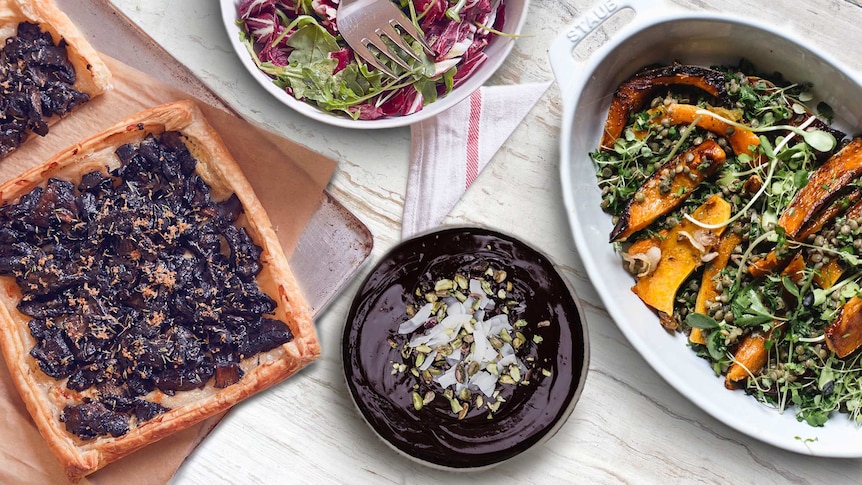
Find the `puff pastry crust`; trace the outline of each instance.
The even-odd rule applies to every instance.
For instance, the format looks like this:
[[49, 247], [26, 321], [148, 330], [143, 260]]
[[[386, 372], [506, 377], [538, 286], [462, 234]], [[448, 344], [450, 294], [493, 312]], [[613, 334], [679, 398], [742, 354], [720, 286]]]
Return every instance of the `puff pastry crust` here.
[[211, 186], [213, 198], [217, 201], [236, 193], [245, 211], [235, 223], [247, 230], [254, 242], [262, 248], [260, 262], [263, 268], [256, 278], [260, 288], [277, 302], [275, 318], [287, 324], [294, 336], [293, 340], [269, 351], [244, 359], [240, 364], [246, 373], [238, 382], [222, 389], [215, 388], [212, 378], [204, 388], [178, 392], [173, 396], [161, 394], [155, 398], [172, 409], [138, 425], [121, 437], [101, 436], [86, 442], [68, 432], [59, 418], [64, 406], [81, 397], [65, 387], [65, 380], [56, 380], [43, 373], [29, 351], [36, 344], [27, 327], [30, 317], [16, 310], [22, 293], [13, 277], [0, 276], [0, 345], [14, 382], [39, 430], [65, 469], [70, 479], [74, 481], [138, 449], [223, 411], [242, 400], [287, 378], [319, 356], [320, 348], [307, 305], [289, 266], [268, 216], [236, 163], [216, 132], [209, 126], [196, 106], [190, 101], [181, 101], [152, 108], [120, 122], [111, 128], [62, 151], [43, 164], [0, 186], [0, 203], [11, 203], [37, 186], [43, 186], [49, 177], [65, 179], [77, 184], [83, 174], [94, 170], [109, 171], [120, 164], [113, 151], [122, 144], [141, 142], [148, 134], [159, 134], [165, 131], [180, 131], [191, 153], [198, 161], [196, 172]]

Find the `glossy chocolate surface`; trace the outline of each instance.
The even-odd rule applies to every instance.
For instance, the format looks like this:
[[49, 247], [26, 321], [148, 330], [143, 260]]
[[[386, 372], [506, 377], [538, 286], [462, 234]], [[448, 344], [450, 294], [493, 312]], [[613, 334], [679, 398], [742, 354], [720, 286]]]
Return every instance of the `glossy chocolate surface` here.
[[[368, 277], [354, 300], [343, 335], [343, 362], [349, 389], [362, 414], [380, 436], [400, 451], [430, 464], [461, 469], [485, 467], [508, 459], [526, 450], [549, 435], [570, 413], [582, 385], [588, 356], [584, 324], [576, 302], [564, 281], [545, 257], [515, 239], [489, 230], [470, 228], [454, 228], [428, 234], [401, 244], [383, 259]], [[417, 412], [410, 397], [418, 380], [408, 372], [392, 374], [392, 363], [405, 361], [387, 340], [395, 335], [399, 324], [406, 320], [405, 307], [416, 300], [414, 293], [420, 282], [451, 275], [484, 261], [505, 270], [526, 303], [522, 316], [532, 324], [523, 329], [529, 343], [523, 353], [534, 356], [540, 367], [551, 370], [550, 377], [537, 373], [528, 385], [506, 386], [503, 392], [506, 400], [490, 420], [487, 411], [472, 410], [463, 420], [458, 420], [437, 385], [438, 397]], [[539, 329], [534, 323], [549, 320], [551, 325]], [[533, 335], [541, 335], [541, 344], [534, 343]]]

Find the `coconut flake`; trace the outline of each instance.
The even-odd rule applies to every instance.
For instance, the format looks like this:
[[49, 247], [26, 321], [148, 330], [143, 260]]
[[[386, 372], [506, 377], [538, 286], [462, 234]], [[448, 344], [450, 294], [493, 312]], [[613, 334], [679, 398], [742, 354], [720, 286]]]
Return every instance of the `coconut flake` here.
[[411, 319], [401, 324], [398, 329], [398, 334], [407, 334], [414, 331], [426, 323], [432, 314], [433, 304], [429, 303], [419, 309]]
[[477, 388], [487, 397], [492, 397], [496, 388], [498, 378], [485, 370], [481, 370], [469, 378], [468, 384]]

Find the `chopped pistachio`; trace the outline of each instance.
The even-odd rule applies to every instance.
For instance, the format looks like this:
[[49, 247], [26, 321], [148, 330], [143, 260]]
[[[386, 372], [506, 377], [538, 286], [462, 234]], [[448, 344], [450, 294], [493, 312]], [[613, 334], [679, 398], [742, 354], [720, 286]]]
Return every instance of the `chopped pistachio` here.
[[438, 301], [438, 296], [434, 293], [426, 293], [425, 296], [425, 300], [431, 303]]
[[472, 399], [472, 392], [466, 387], [464, 387], [459, 393], [459, 397], [461, 400], [468, 401]]
[[424, 405], [423, 398], [417, 392], [413, 392], [412, 397], [414, 409], [418, 411], [421, 410]]
[[416, 367], [421, 367], [425, 360], [427, 354], [423, 353], [418, 353], [416, 357], [415, 363]]
[[423, 344], [414, 348], [415, 351], [419, 353], [424, 353], [426, 354], [431, 352], [433, 350], [428, 346]]
[[501, 299], [504, 299], [506, 296], [506, 291], [503, 289], [499, 289], [497, 293], [497, 297]]
[[454, 391], [451, 389], [448, 389], [444, 390], [444, 397], [450, 400], [453, 399], [454, 395]]
[[450, 401], [450, 406], [453, 413], [460, 413], [463, 408], [461, 404], [457, 399], [451, 398]]
[[513, 288], [513, 285], [511, 281], [508, 281], [506, 284], [506, 288], [507, 292], [512, 292]]
[[547, 377], [551, 376], [552, 373], [551, 370], [542, 368], [542, 374]]
[[503, 346], [504, 342], [498, 337], [491, 334], [488, 338], [489, 342], [491, 343], [492, 347], [499, 350]]
[[533, 342], [537, 344], [538, 344], [542, 343], [543, 339], [544, 338], [539, 335], [534, 335], [533, 338]]
[[512, 339], [511, 335], [508, 330], [509, 329], [502, 329], [500, 333], [500, 338], [503, 342], [510, 343], [511, 343], [513, 339]]
[[491, 296], [493, 295], [490, 282], [486, 280], [482, 280], [480, 284], [483, 291], [486, 295]]
[[457, 382], [462, 384], [466, 382], [467, 378], [467, 374], [466, 370], [463, 365], [460, 363], [456, 365], [455, 372], [455, 378]]
[[487, 405], [488, 409], [492, 412], [497, 412], [501, 404], [501, 402], [500, 401], [496, 401], [498, 402], [490, 403]]
[[464, 290], [468, 288], [469, 284], [469, 282], [467, 278], [462, 275], [458, 274], [456, 274], [454, 278], [455, 282], [460, 289]]
[[473, 376], [474, 375], [480, 370], [481, 370], [481, 366], [480, 362], [476, 361], [471, 361], [467, 368], [467, 372], [469, 376]]
[[462, 293], [462, 292], [457, 291], [453, 293], [455, 294], [454, 295], [457, 300], [462, 303], [467, 300], [467, 296]]
[[503, 374], [505, 375], [500, 376], [499, 382], [505, 384], [513, 385], [517, 383], [516, 382], [512, 377], [507, 374]]
[[503, 270], [499, 270], [494, 272], [493, 278], [496, 283], [501, 283], [506, 280], [507, 276], [507, 272]]
[[422, 402], [426, 405], [433, 401], [436, 396], [436, 394], [432, 391], [427, 391], [424, 396]]
[[412, 367], [410, 371], [413, 376], [415, 377], [419, 377], [420, 375], [419, 371], [416, 367]]
[[458, 414], [458, 418], [459, 420], [463, 420], [466, 416], [468, 414], [469, 408], [469, 403], [464, 403], [461, 410], [460, 410]]
[[477, 409], [482, 407], [482, 406], [484, 403], [484, 399], [482, 395], [480, 394], [476, 396], [475, 403]]
[[406, 307], [405, 312], [407, 316], [412, 318], [415, 314], [415, 308], [412, 304], [408, 304]]
[[391, 338], [387, 338], [387, 342], [389, 343], [390, 347], [394, 349], [398, 348], [398, 344], [394, 339], [390, 337]]
[[514, 324], [515, 327], [520, 329], [525, 327], [529, 324], [528, 323], [527, 321], [523, 319], [518, 319]]
[[545, 320], [538, 322], [537, 327], [540, 328], [547, 327], [551, 325], [550, 321], [548, 320]]
[[519, 381], [521, 377], [520, 368], [516, 365], [512, 364], [509, 368], [509, 376], [515, 381]]
[[453, 289], [455, 284], [452, 280], [446, 279], [442, 279], [437, 281], [435, 285], [435, 291], [448, 290]]

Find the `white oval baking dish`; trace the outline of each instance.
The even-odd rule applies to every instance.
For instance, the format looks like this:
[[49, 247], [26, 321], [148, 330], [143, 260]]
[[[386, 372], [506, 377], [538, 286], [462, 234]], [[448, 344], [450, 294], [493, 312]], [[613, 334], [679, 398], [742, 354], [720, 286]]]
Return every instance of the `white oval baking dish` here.
[[[599, 209], [601, 200], [593, 165], [588, 154], [597, 148], [613, 91], [625, 79], [647, 64], [677, 62], [705, 65], [736, 64], [743, 56], [764, 72], [780, 71], [788, 79], [813, 82], [815, 96], [833, 106], [837, 125], [853, 134], [860, 129], [858, 114], [862, 113], [862, 88], [858, 76], [821, 51], [806, 45], [798, 36], [749, 18], [685, 11], [659, 0], [604, 0], [561, 33], [550, 46], [550, 61], [562, 93], [563, 109], [561, 136], [561, 183], [573, 238], [592, 282], [613, 319], [632, 345], [669, 384], [712, 416], [739, 431], [776, 446], [799, 453], [835, 457], [862, 457], [862, 430], [843, 415], [835, 415], [822, 429], [798, 422], [792, 409], [782, 414], [740, 391], [726, 391], [722, 378], [716, 377], [709, 365], [687, 346], [684, 335], [670, 335], [662, 329], [655, 314], [630, 291], [619, 290], [633, 286], [633, 278], [624, 270], [619, 256], [607, 241], [612, 225], [610, 217]], [[635, 11], [633, 20], [611, 36], [610, 40], [583, 62], [574, 60], [573, 49], [592, 30], [625, 7]]]

